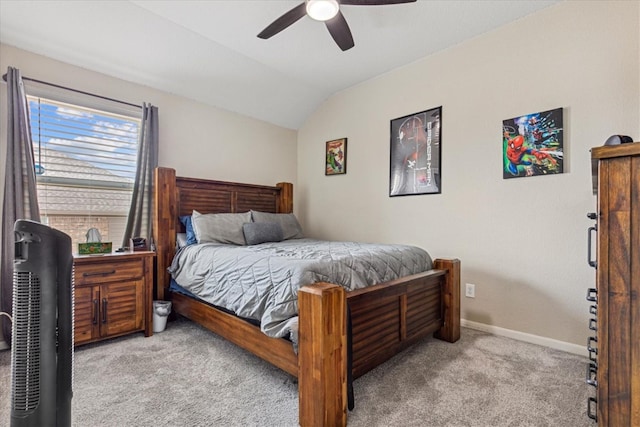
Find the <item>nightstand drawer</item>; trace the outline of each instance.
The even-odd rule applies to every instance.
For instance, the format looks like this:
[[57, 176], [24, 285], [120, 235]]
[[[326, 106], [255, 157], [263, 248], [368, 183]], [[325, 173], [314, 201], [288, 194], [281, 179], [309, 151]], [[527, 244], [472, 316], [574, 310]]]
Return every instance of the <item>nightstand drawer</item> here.
[[92, 284], [97, 284], [115, 281], [123, 281], [127, 280], [138, 279], [143, 276], [143, 263], [142, 259], [132, 259], [130, 260], [118, 260], [118, 262], [76, 264], [74, 276], [75, 285]]

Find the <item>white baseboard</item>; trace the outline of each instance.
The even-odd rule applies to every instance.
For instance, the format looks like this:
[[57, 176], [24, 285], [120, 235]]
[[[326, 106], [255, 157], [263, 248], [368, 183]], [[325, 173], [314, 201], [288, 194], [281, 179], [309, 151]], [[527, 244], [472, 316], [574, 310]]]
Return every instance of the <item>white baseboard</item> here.
[[503, 336], [517, 340], [539, 345], [567, 352], [581, 356], [588, 357], [588, 352], [585, 344], [584, 346], [526, 333], [471, 321], [465, 319], [461, 319], [461, 326], [489, 333], [500, 336]]

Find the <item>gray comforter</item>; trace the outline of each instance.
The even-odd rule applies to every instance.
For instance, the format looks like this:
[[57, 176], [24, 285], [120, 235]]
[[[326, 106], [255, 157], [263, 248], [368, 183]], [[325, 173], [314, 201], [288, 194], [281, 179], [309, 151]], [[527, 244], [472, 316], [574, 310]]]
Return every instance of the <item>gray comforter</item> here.
[[271, 337], [288, 337], [294, 340], [297, 336], [297, 290], [304, 285], [322, 281], [342, 285], [349, 291], [432, 269], [432, 261], [428, 253], [422, 249], [413, 246], [324, 241], [308, 239], [293, 239], [276, 243], [267, 243], [251, 246], [238, 246], [209, 243], [186, 246], [178, 251], [169, 270], [176, 282], [183, 288], [207, 302], [231, 310], [238, 316], [258, 321], [263, 332]]

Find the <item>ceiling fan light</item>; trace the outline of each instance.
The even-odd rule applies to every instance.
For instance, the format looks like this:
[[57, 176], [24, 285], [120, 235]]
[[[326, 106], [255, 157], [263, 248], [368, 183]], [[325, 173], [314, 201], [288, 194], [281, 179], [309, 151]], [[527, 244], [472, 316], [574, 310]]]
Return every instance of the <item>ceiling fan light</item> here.
[[339, 10], [339, 5], [337, 0], [306, 0], [306, 10], [308, 15], [313, 19], [319, 21], [326, 21], [336, 16]]

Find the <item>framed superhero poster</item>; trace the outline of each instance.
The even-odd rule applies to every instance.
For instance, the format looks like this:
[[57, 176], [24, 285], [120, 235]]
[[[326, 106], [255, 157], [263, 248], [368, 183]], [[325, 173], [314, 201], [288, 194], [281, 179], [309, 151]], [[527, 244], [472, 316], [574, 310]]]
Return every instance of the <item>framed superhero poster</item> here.
[[563, 173], [563, 108], [558, 108], [552, 110], [525, 115], [503, 121], [503, 179]]
[[417, 195], [422, 194], [441, 194], [441, 118], [442, 106], [432, 109], [391, 120], [390, 125], [390, 173], [389, 196]]
[[326, 147], [325, 156], [326, 160], [325, 167], [325, 175], [333, 175], [346, 174], [347, 137], [326, 142]]

